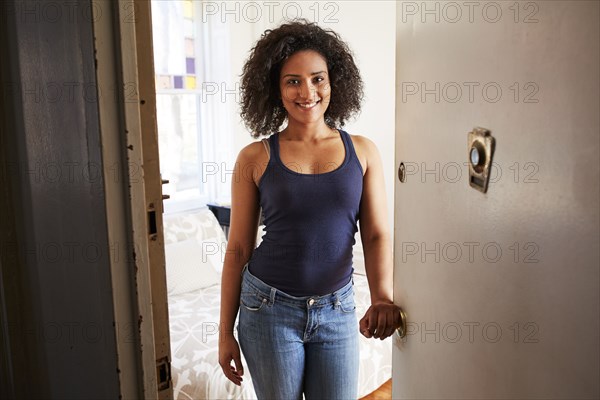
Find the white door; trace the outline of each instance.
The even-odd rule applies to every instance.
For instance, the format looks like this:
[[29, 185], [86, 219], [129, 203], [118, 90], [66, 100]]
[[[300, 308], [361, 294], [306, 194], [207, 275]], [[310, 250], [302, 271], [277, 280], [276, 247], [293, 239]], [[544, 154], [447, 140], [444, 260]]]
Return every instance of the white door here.
[[[397, 58], [396, 167], [403, 161], [406, 181], [395, 184], [395, 299], [408, 313], [408, 336], [394, 341], [393, 398], [461, 398], [599, 398], [599, 96], [599, 1], [501, 1], [497, 2], [399, 2], [397, 6]], [[489, 129], [496, 142], [488, 191], [484, 194], [469, 186], [467, 135], [475, 126]]]

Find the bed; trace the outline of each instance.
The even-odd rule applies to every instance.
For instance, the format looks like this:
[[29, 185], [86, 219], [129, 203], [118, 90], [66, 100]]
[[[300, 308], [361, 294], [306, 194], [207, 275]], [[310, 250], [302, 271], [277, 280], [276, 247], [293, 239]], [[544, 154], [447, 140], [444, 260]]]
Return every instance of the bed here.
[[[246, 367], [242, 386], [238, 387], [225, 378], [218, 363], [218, 332], [220, 293], [220, 272], [227, 239], [214, 216], [207, 208], [192, 213], [168, 215], [164, 218], [165, 243], [171, 348], [171, 366], [174, 398], [179, 400], [194, 399], [256, 399], [250, 375]], [[391, 377], [391, 340], [370, 340], [361, 336], [360, 347], [359, 396], [364, 396], [380, 386]], [[360, 250], [355, 251], [355, 294], [359, 319], [370, 305], [368, 287]], [[242, 357], [243, 365], [247, 365]]]

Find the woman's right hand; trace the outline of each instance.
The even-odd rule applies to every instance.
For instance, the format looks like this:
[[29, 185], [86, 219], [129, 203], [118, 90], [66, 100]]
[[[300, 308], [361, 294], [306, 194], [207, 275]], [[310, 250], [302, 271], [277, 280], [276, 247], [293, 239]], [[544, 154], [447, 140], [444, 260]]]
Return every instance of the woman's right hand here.
[[[235, 384], [239, 386], [241, 385], [243, 373], [239, 344], [232, 334], [223, 334], [219, 340], [219, 363], [226, 377]], [[234, 365], [230, 364], [233, 360]]]

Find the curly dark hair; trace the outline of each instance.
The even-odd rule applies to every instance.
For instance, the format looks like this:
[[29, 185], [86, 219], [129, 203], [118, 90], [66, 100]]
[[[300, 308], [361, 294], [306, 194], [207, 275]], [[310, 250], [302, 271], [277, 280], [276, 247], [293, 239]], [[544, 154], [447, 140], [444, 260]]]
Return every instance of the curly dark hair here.
[[351, 51], [346, 43], [342, 41], [339, 35], [331, 30], [324, 30], [315, 23], [311, 23], [303, 19], [298, 19], [272, 30], [266, 30], [253, 48], [244, 66], [241, 81], [241, 117], [254, 138], [270, 135], [279, 129], [287, 117], [287, 113], [281, 101], [279, 83], [281, 69], [285, 61], [296, 52], [304, 50], [313, 50], [323, 56], [326, 61], [329, 74], [331, 90], [331, 99], [324, 116], [326, 124], [331, 128], [342, 127], [347, 119], [359, 112], [364, 93], [362, 80]]

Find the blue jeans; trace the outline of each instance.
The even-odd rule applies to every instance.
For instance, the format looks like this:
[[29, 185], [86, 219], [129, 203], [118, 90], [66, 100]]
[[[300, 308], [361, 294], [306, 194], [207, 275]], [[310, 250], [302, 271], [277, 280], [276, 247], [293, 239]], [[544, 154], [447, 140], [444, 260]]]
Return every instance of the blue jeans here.
[[358, 329], [352, 281], [334, 293], [321, 296], [293, 297], [268, 285], [250, 273], [246, 267], [243, 272], [238, 329], [238, 335], [240, 346], [246, 360], [258, 399], [263, 400], [301, 400], [303, 394], [307, 400], [337, 399], [357, 400], [359, 350]]

